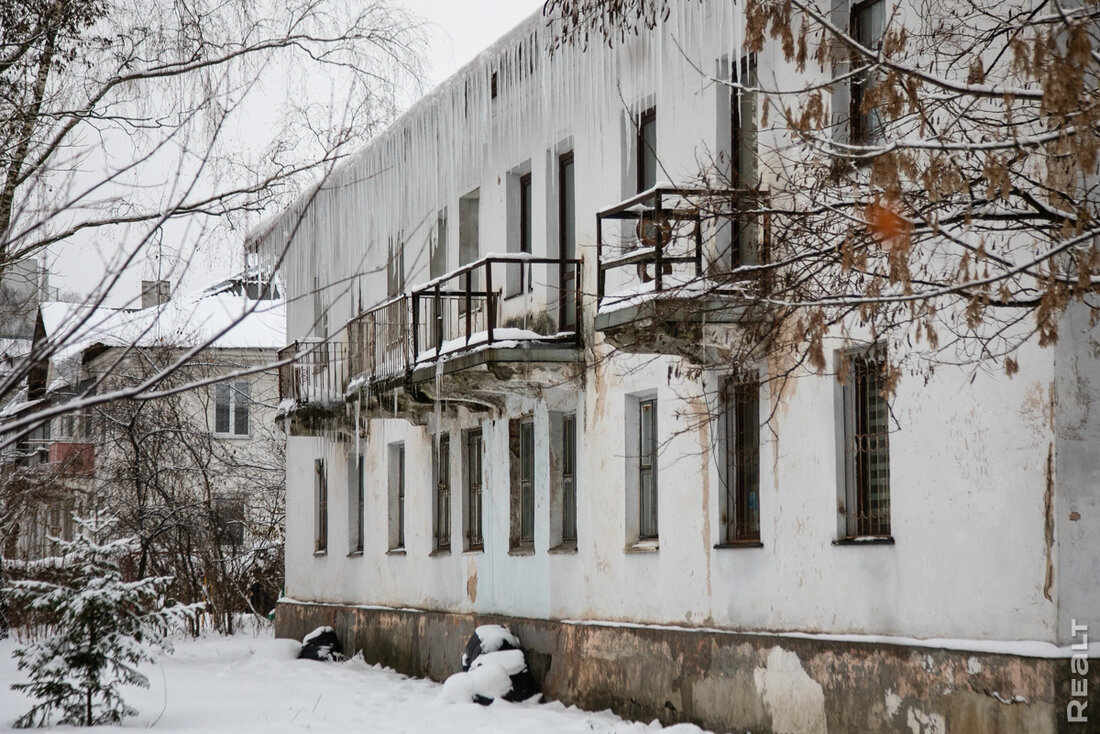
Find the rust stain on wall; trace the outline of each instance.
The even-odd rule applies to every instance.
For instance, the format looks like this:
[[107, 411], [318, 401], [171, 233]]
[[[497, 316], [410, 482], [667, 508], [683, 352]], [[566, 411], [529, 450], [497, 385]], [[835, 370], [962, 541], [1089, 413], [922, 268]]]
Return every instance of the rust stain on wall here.
[[478, 577], [476, 564], [472, 559], [468, 559], [468, 577], [466, 585], [466, 589], [468, 598], [471, 603], [476, 602], [478, 586]]
[[1044, 596], [1048, 601], [1052, 601], [1052, 588], [1054, 580], [1054, 569], [1052, 556], [1054, 539], [1054, 468], [1053, 443], [1049, 443], [1048, 448], [1048, 454], [1045, 473], [1046, 485], [1044, 497], [1044, 533], [1046, 570], [1043, 591]]

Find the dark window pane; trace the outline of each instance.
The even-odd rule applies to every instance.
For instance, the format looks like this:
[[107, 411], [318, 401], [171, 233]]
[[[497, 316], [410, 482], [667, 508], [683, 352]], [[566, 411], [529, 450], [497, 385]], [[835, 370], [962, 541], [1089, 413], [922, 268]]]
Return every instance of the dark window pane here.
[[249, 431], [250, 401], [250, 385], [246, 382], [237, 382], [234, 386], [233, 400], [234, 426], [233, 432], [237, 435], [248, 435]]
[[638, 121], [637, 158], [638, 192], [644, 191], [651, 188], [655, 185], [657, 177], [657, 162], [656, 149], [657, 141], [656, 112], [655, 108], [651, 108], [642, 113]]
[[215, 432], [220, 433], [229, 433], [230, 429], [230, 386], [227, 384], [217, 384], [215, 387]]
[[562, 535], [563, 541], [577, 541], [576, 521], [575, 446], [575, 416], [569, 415], [563, 418], [562, 425], [562, 470], [563, 474], [562, 485], [563, 496]]

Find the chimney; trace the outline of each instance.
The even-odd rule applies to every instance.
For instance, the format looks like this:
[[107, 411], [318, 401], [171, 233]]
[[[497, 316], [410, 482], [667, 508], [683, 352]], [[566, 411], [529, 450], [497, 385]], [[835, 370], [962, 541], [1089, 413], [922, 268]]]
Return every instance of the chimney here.
[[141, 308], [144, 309], [160, 305], [167, 303], [170, 297], [171, 289], [169, 281], [165, 280], [154, 280], [156, 281], [143, 280], [141, 292]]

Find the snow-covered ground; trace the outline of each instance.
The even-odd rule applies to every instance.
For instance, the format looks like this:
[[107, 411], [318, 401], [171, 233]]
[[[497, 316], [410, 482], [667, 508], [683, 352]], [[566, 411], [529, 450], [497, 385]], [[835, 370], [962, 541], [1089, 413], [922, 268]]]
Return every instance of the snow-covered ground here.
[[[177, 641], [175, 653], [145, 669], [151, 685], [150, 689], [127, 688], [125, 698], [140, 714], [125, 721], [124, 728], [150, 728], [160, 732], [245, 733], [280, 734], [297, 731], [396, 733], [452, 733], [469, 732], [541, 734], [568, 732], [632, 734], [661, 731], [667, 734], [700, 734], [696, 726], [680, 725], [666, 728], [624, 721], [609, 712], [590, 713], [554, 702], [546, 704], [496, 702], [486, 707], [471, 703], [443, 703], [438, 700], [441, 684], [408, 677], [357, 661], [337, 664], [295, 660], [298, 643], [272, 639], [269, 632], [255, 635]], [[24, 680], [11, 655], [17, 643], [7, 640], [0, 641], [0, 726], [7, 728], [28, 706], [28, 699], [10, 689], [10, 684]], [[93, 731], [118, 732], [118, 727], [99, 727]]]

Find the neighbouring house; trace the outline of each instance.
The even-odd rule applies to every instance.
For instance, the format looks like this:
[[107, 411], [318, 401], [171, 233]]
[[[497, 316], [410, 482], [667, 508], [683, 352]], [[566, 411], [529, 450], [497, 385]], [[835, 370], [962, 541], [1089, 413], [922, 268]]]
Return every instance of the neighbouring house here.
[[253, 237], [251, 248], [282, 265], [287, 291], [287, 340], [280, 377], [280, 419], [287, 432], [286, 596], [277, 607], [277, 634], [298, 637], [320, 625], [334, 626], [346, 651], [409, 673], [441, 679], [454, 671], [475, 625], [500, 621], [520, 635], [531, 671], [552, 698], [648, 720], [693, 721], [721, 731], [1055, 731], [1071, 698], [1071, 644], [1082, 641], [1076, 624], [1100, 624], [1100, 409], [1100, 337], [1082, 309], [1065, 313], [1057, 346], [1022, 341], [1016, 374], [945, 364], [926, 372], [896, 372], [911, 346], [904, 338], [880, 343], [856, 315], [828, 330], [818, 368], [745, 345], [769, 332], [756, 264], [766, 262], [775, 224], [750, 203], [725, 229], [698, 202], [715, 198], [694, 188], [703, 158], [737, 162], [736, 177], [753, 185], [726, 198], [744, 202], [761, 198], [777, 168], [755, 158], [779, 133], [763, 124], [750, 89], [712, 83], [710, 70], [744, 79], [797, 72], [766, 52], [740, 63], [739, 4], [709, 1], [684, 4], [655, 26], [612, 46], [559, 47], [550, 55], [545, 18], [536, 14], [423, 99], [386, 131]]
[[251, 605], [265, 615], [273, 605], [282, 581], [283, 435], [273, 424], [278, 400], [276, 354], [285, 341], [285, 307], [272, 283], [254, 288], [264, 278], [249, 272], [217, 284], [195, 296], [171, 298], [167, 281], [143, 283], [142, 308], [131, 310], [52, 302], [39, 306], [33, 354], [46, 355], [30, 372], [23, 394], [5, 412], [13, 419], [27, 419], [52, 408], [63, 412], [34, 426], [5, 450], [5, 477], [37, 477], [43, 488], [9, 530], [5, 558], [30, 561], [53, 553], [55, 538], [71, 538], [71, 513], [105, 512], [117, 518], [116, 532], [139, 540], [132, 571], [139, 575], [174, 575], [173, 594], [185, 601], [206, 601], [213, 612], [238, 611]]

